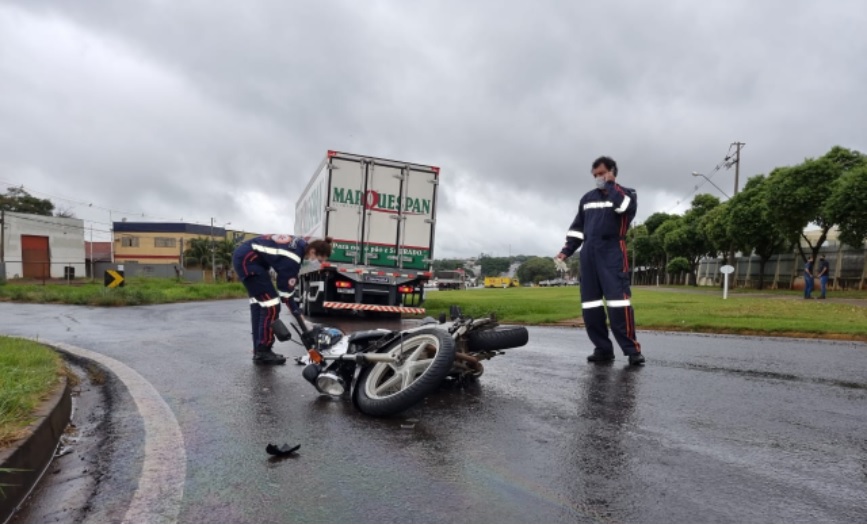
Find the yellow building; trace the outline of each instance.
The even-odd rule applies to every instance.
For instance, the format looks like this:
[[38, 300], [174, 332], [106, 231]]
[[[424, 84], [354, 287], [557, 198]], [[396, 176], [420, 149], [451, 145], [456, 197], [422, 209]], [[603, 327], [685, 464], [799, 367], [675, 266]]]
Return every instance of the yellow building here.
[[231, 239], [236, 244], [259, 234], [238, 231], [204, 225], [184, 223], [113, 222], [113, 254], [115, 263], [136, 262], [142, 264], [176, 264], [182, 266], [182, 253], [188, 248], [190, 239], [204, 238], [216, 240]]

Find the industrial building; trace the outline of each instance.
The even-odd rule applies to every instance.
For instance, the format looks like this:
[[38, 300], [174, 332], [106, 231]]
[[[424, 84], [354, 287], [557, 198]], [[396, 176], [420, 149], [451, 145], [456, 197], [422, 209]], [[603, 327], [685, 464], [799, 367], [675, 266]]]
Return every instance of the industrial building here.
[[0, 228], [0, 278], [55, 279], [81, 277], [85, 275], [85, 256], [84, 225], [81, 219], [47, 216], [4, 211]]

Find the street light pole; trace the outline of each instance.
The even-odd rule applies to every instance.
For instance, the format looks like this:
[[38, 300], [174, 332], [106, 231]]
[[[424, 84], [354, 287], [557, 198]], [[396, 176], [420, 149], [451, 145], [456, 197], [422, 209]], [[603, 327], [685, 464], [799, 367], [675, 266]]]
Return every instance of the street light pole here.
[[692, 171], [692, 176], [697, 177], [702, 177], [715, 187], [718, 191], [724, 195], [725, 197], [730, 199], [731, 197], [714, 183], [713, 182], [712, 180], [703, 174], [694, 171], [693, 173]]

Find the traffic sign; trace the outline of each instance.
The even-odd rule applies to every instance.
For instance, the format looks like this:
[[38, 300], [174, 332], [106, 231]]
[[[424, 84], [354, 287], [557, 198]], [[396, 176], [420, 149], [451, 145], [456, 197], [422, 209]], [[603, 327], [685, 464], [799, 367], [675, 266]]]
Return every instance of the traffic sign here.
[[733, 273], [735, 269], [733, 266], [729, 265], [725, 265], [720, 268], [720, 272], [727, 275]]
[[104, 277], [104, 286], [110, 288], [123, 287], [125, 282], [124, 277], [124, 272], [115, 270], [106, 270]]

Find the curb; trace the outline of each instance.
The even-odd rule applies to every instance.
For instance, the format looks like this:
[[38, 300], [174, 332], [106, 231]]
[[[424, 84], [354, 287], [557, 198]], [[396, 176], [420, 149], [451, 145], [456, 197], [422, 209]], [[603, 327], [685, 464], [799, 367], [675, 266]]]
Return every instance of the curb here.
[[14, 443], [6, 450], [0, 452], [0, 468], [9, 469], [21, 469], [11, 472], [0, 472], [0, 479], [4, 496], [0, 496], [0, 523], [6, 523], [30, 493], [41, 478], [53, 458], [60, 439], [70, 419], [72, 409], [71, 388], [66, 377], [61, 377], [62, 383], [50, 394], [49, 399], [42, 403], [35, 413], [37, 420], [27, 428], [28, 436]]

